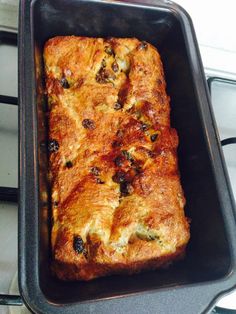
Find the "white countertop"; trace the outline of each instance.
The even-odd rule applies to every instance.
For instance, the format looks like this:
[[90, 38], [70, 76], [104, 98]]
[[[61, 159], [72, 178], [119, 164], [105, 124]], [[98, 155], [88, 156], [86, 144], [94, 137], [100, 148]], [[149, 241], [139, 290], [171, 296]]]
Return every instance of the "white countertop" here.
[[236, 79], [236, 39], [235, 35], [236, 25], [235, 10], [236, 0], [230, 0], [218, 1], [216, 0], [176, 0], [175, 2], [181, 5], [190, 15], [192, 19], [200, 48], [202, 58], [206, 74], [220, 76], [222, 77]]

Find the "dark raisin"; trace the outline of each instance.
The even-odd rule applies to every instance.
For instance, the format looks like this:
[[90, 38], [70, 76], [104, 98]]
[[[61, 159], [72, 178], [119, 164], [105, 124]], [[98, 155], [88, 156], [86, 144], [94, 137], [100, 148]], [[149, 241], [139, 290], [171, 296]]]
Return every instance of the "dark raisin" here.
[[123, 146], [121, 145], [123, 144], [119, 141], [116, 141], [116, 140], [112, 142], [112, 147], [115, 148]]
[[61, 86], [65, 89], [68, 89], [70, 86], [66, 78], [64, 77], [63, 77], [60, 82]]
[[75, 235], [74, 238], [73, 243], [73, 247], [75, 251], [79, 254], [83, 252], [84, 248], [84, 244], [82, 238], [79, 236]]
[[158, 240], [159, 240], [159, 236], [155, 235], [149, 235], [148, 238], [149, 241]]
[[124, 156], [127, 160], [129, 157], [129, 152], [126, 150], [122, 150], [123, 157]]
[[123, 164], [123, 157], [121, 156], [117, 156], [114, 160], [114, 162], [117, 167], [121, 167]]
[[158, 85], [162, 85], [162, 80], [161, 79], [157, 79], [157, 83]]
[[144, 50], [145, 49], [146, 50], [148, 46], [147, 42], [143, 41], [139, 44], [138, 49], [140, 50]]
[[117, 110], [119, 110], [123, 108], [123, 105], [121, 103], [117, 102], [114, 104], [114, 109]]
[[105, 182], [100, 179], [101, 178], [96, 178], [96, 183], [100, 184], [104, 184]]
[[114, 52], [112, 48], [108, 46], [106, 47], [105, 48], [105, 52], [109, 55], [114, 56]]
[[104, 58], [102, 61], [101, 67], [102, 65], [103, 68], [106, 67], [106, 62]]
[[124, 150], [122, 150], [122, 153], [125, 158], [130, 161], [133, 162], [134, 160], [132, 156], [128, 151]]
[[124, 133], [122, 130], [119, 130], [116, 132], [116, 136], [119, 137], [123, 137]]
[[87, 129], [95, 129], [95, 124], [93, 120], [89, 119], [84, 119], [82, 122], [83, 127]]
[[109, 80], [114, 80], [116, 78], [114, 74], [112, 74], [107, 70], [103, 68], [102, 67], [96, 75], [96, 81], [101, 84], [105, 83], [109, 83], [111, 81]]
[[65, 167], [70, 168], [74, 167], [73, 166], [73, 163], [71, 161], [67, 161], [65, 165]]
[[139, 167], [135, 167], [134, 169], [136, 173], [137, 174], [138, 174], [142, 173], [142, 169], [141, 166], [137, 166]]
[[95, 176], [99, 176], [101, 170], [99, 169], [101, 168], [96, 167], [92, 167], [90, 170], [91, 173]]
[[58, 201], [54, 201], [53, 204], [54, 207], [58, 207], [59, 203]]
[[145, 123], [141, 123], [141, 130], [144, 131], [148, 130], [149, 126], [149, 125]]
[[155, 142], [158, 136], [158, 134], [153, 134], [153, 136], [152, 134], [150, 138], [152, 142]]
[[128, 160], [130, 161], [131, 165], [133, 165], [135, 161], [135, 160], [131, 155]]
[[116, 175], [113, 175], [112, 180], [117, 183], [122, 183], [126, 181], [126, 173], [122, 171], [118, 171], [114, 174]]
[[58, 140], [52, 139], [50, 140], [49, 140], [48, 144], [48, 148], [49, 152], [57, 152], [59, 149], [59, 143], [56, 141]]
[[132, 184], [130, 184], [126, 182], [122, 182], [121, 184], [120, 182], [120, 190], [121, 196], [125, 196], [123, 197], [130, 195], [132, 193], [133, 189], [131, 185]]
[[119, 68], [119, 67], [116, 61], [115, 60], [112, 64], [112, 66], [111, 66], [113, 71], [116, 72], [118, 72]]
[[133, 168], [134, 169], [136, 174], [138, 174], [142, 172], [142, 168], [139, 161], [133, 161], [131, 164]]
[[96, 75], [96, 81], [101, 84], [104, 83], [108, 83], [109, 81], [109, 75], [107, 74], [108, 72], [102, 68], [101, 68], [97, 74]]
[[147, 153], [150, 158], [154, 158], [155, 157], [155, 153], [153, 151], [149, 150], [148, 149]]

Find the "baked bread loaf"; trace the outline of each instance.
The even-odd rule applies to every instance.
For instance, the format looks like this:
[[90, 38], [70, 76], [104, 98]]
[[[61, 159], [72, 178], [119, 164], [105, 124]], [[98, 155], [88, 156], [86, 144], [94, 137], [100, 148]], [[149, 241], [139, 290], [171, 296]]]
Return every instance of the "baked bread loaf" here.
[[152, 45], [133, 38], [110, 38], [108, 39], [68, 36], [53, 38], [47, 41], [44, 50], [44, 57], [46, 77], [46, 89], [49, 107], [49, 141], [53, 223], [52, 230], [53, 270], [61, 280], [88, 280], [105, 275], [121, 273], [133, 273], [148, 269], [155, 269], [183, 256], [189, 237], [189, 225], [184, 213], [185, 200], [181, 186], [177, 158], [178, 137], [175, 129], [170, 127], [170, 100], [165, 91], [166, 85], [160, 55]]

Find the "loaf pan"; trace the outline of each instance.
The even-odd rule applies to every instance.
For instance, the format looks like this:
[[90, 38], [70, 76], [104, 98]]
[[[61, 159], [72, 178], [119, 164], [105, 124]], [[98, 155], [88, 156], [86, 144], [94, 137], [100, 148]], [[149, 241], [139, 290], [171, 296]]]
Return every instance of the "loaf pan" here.
[[[147, 0], [124, 2], [117, 1], [59, 0], [22, 0], [20, 4], [19, 48], [20, 150], [20, 173], [19, 177], [20, 193], [19, 226], [19, 281], [20, 291], [26, 305], [35, 313], [110, 313], [200, 313], [210, 311], [219, 296], [236, 286], [236, 237], [234, 205], [227, 174], [216, 130], [200, 56], [191, 20], [183, 9], [170, 1]], [[179, 163], [182, 183], [187, 201], [186, 214], [191, 220], [191, 239], [188, 246], [185, 259], [164, 270], [159, 270], [128, 276], [112, 276], [88, 282], [62, 282], [52, 276], [50, 270], [51, 251], [50, 246], [50, 191], [47, 181], [47, 165], [48, 161], [46, 149], [47, 137], [47, 105], [44, 95], [44, 81], [42, 53], [45, 42], [54, 35], [73, 35], [103, 37], [136, 37], [151, 43], [159, 49], [164, 65], [168, 93], [171, 98], [171, 125], [177, 129], [180, 139], [179, 152]]]

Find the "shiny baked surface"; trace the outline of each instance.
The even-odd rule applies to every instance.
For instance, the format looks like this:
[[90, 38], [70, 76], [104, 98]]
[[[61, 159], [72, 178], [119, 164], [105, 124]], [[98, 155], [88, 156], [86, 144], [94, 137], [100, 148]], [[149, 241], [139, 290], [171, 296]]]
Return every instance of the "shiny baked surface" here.
[[132, 273], [145, 269], [152, 269], [165, 265], [173, 260], [182, 256], [189, 238], [189, 226], [184, 214], [185, 201], [180, 182], [177, 159], [178, 136], [175, 130], [170, 127], [170, 103], [165, 90], [166, 86], [161, 60], [158, 51], [151, 45], [133, 38], [112, 38], [108, 39], [69, 36], [52, 38], [45, 44], [44, 55], [49, 111], [49, 140], [53, 219], [52, 235], [53, 269], [58, 277], [65, 280], [88, 280], [109, 274], [125, 272]]

